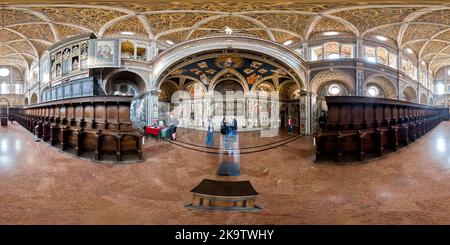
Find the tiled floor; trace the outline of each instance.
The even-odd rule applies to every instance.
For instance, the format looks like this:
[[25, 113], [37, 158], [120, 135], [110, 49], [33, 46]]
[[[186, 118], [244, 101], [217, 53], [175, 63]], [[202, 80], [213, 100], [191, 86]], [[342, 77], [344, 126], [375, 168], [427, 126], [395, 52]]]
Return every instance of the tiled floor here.
[[[47, 144], [33, 142], [31, 134], [16, 124], [0, 130], [0, 223], [5, 224], [373, 224], [397, 224], [450, 223], [450, 122], [444, 122], [411, 146], [392, 156], [365, 164], [349, 165], [326, 165], [313, 163], [314, 149], [311, 137], [304, 137], [276, 148], [240, 155], [242, 176], [233, 178], [249, 179], [260, 194], [256, 204], [264, 209], [255, 213], [192, 210], [183, 207], [191, 202], [190, 190], [206, 177], [214, 177], [218, 162], [218, 154], [202, 153], [166, 142], [146, 141], [145, 148], [146, 161], [142, 163], [116, 165], [96, 163], [74, 158], [58, 151]], [[284, 136], [277, 138], [262, 138], [254, 134], [240, 135], [241, 147], [254, 146], [281, 140]], [[178, 140], [191, 140], [187, 143], [203, 144], [202, 134], [195, 138], [193, 133], [180, 130]]]

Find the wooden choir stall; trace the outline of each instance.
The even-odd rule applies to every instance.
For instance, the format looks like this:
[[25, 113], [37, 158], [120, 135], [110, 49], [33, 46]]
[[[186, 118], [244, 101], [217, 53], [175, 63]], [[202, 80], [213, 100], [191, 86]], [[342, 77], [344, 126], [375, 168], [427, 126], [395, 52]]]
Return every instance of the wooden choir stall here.
[[139, 130], [133, 128], [130, 118], [130, 111], [131, 97], [125, 96], [94, 96], [48, 102], [22, 108], [15, 108], [10, 111], [14, 116], [16, 121], [38, 137], [54, 146], [58, 147], [63, 151], [68, 151], [78, 156], [91, 158], [97, 161], [110, 161], [117, 162], [142, 160], [141, 141], [142, 136]]
[[380, 157], [389, 153], [397, 151], [399, 147], [404, 146], [417, 139], [432, 129], [442, 121], [449, 119], [449, 108], [439, 108], [403, 101], [389, 99], [353, 96], [331, 96], [326, 98], [328, 110], [325, 126], [322, 130], [315, 135], [316, 145], [316, 161], [355, 162], [362, 161], [368, 158]]
[[8, 124], [8, 107], [4, 106], [0, 106], [0, 125], [3, 126], [7, 126]]

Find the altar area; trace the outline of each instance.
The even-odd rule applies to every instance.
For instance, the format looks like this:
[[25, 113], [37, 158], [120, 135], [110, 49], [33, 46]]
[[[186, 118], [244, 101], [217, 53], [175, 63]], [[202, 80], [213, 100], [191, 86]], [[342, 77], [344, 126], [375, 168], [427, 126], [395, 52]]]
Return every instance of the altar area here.
[[208, 118], [211, 117], [214, 123], [214, 131], [220, 131], [220, 126], [224, 118], [228, 121], [235, 118], [238, 126], [238, 131], [254, 131], [275, 128], [282, 128], [286, 127], [287, 120], [289, 115], [293, 120], [294, 126], [298, 128], [299, 108], [300, 101], [280, 101], [276, 99], [267, 99], [267, 93], [263, 93], [259, 94], [247, 94], [238, 99], [234, 97], [225, 99], [226, 98], [203, 97], [181, 102], [176, 104], [166, 103], [161, 107], [165, 110], [160, 110], [160, 121], [168, 121], [169, 115], [172, 115], [177, 118], [179, 122], [178, 127], [187, 128], [193, 128], [199, 130], [206, 130], [208, 123]]

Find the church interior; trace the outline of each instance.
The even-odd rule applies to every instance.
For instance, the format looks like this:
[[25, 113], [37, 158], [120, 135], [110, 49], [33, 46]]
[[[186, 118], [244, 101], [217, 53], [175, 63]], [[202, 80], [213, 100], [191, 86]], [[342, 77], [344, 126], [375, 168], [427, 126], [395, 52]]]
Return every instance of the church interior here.
[[450, 224], [450, 6], [449, 1], [301, 1], [246, 0], [128, 1], [23, 1], [5, 0], [0, 6], [0, 224], [289, 224]]

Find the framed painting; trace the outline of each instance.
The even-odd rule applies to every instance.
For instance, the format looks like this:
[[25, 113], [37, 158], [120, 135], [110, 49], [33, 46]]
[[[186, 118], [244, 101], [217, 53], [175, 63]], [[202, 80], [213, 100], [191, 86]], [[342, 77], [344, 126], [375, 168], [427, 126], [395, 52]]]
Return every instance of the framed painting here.
[[89, 46], [90, 55], [89, 53], [89, 68], [106, 67], [120, 67], [120, 44], [118, 39], [101, 39], [99, 40], [95, 39], [90, 41]]

